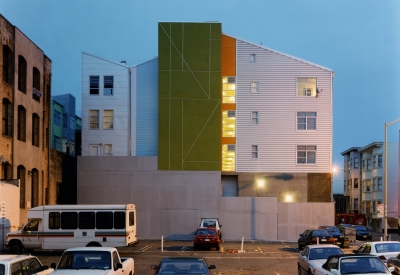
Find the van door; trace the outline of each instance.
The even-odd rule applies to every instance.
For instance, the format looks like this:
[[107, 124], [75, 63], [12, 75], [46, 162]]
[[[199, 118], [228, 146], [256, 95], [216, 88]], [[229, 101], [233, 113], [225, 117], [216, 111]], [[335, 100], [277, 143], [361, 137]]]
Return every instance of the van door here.
[[28, 249], [41, 249], [42, 247], [42, 221], [37, 219], [35, 220], [30, 220], [23, 228], [21, 233], [23, 246]]
[[127, 210], [127, 218], [126, 227], [127, 235], [127, 239], [126, 241], [127, 245], [137, 243], [136, 224], [136, 212], [133, 210]]

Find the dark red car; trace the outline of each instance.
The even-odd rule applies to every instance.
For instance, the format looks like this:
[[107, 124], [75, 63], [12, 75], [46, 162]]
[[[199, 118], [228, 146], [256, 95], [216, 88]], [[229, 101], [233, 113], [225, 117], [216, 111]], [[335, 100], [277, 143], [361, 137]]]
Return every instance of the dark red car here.
[[215, 247], [217, 251], [218, 250], [219, 250], [220, 243], [220, 239], [218, 235], [217, 230], [214, 228], [198, 228], [197, 231], [193, 233], [195, 235], [194, 242], [194, 249], [205, 248], [210, 248]]

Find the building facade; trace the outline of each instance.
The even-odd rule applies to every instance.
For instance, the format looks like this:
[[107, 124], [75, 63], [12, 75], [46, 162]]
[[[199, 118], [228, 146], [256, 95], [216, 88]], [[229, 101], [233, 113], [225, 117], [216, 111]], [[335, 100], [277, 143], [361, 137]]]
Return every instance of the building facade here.
[[49, 170], [50, 147], [49, 136], [51, 85], [51, 72], [52, 62], [37, 45], [36, 45], [16, 27], [0, 14], [0, 35], [2, 46], [0, 61], [2, 70], [0, 86], [0, 95], [2, 102], [1, 108], [2, 120], [0, 141], [1, 173], [0, 179], [19, 179], [20, 189], [20, 205], [20, 225], [26, 221], [27, 211], [32, 207], [45, 204], [50, 202], [51, 193], [56, 191], [49, 184], [50, 175]]
[[346, 206], [345, 213], [352, 213], [356, 214], [360, 212], [361, 198], [362, 189], [361, 186], [361, 173], [360, 164], [362, 159], [359, 151], [360, 147], [353, 147], [341, 153], [344, 158], [344, 167], [343, 171], [344, 179], [344, 195], [347, 201]]
[[217, 184], [222, 186], [222, 196], [247, 197], [277, 197], [279, 202], [331, 202], [332, 114], [332, 92], [333, 70], [233, 36], [222, 34], [222, 23], [182, 23], [160, 22], [158, 26], [158, 58], [130, 68], [122, 63], [115, 63], [83, 52], [82, 73], [82, 156], [158, 156], [158, 170], [174, 171], [218, 171], [222, 178]]

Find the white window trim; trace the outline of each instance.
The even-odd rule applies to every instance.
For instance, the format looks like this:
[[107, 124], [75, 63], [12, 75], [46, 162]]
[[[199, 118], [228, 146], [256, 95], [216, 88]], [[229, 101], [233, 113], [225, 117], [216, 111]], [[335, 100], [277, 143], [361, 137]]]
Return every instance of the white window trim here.
[[[317, 165], [318, 161], [316, 160], [318, 160], [317, 156], [318, 146], [316, 145], [306, 144], [308, 145], [301, 144], [297, 144], [295, 148], [296, 152], [296, 160], [295, 158], [296, 165], [305, 165], [310, 166]], [[299, 149], [298, 151], [298, 146], [314, 146], [316, 147], [315, 151], [311, 150], [306, 150], [306, 152], [311, 151], [315, 152], [315, 163], [298, 163], [298, 155]], [[307, 152], [306, 154], [306, 162], [307, 160]], [[301, 151], [303, 151], [302, 149]]]
[[[100, 145], [96, 144], [90, 144], [89, 147], [89, 156], [100, 156], [101, 152], [100, 149]], [[98, 155], [97, 153], [97, 155], [93, 155], [91, 154], [92, 150], [92, 148], [97, 148]]]
[[[103, 128], [101, 129], [106, 130], [114, 130], [114, 120], [115, 114], [114, 110], [112, 110], [106, 109], [108, 110], [103, 110], [103, 122], [102, 124]], [[112, 119], [111, 123], [111, 127], [110, 128], [106, 128], [104, 127], [106, 122], [105, 123], [105, 119], [106, 115], [105, 116], [106, 111], [112, 111], [112, 116], [108, 116], [106, 117], [111, 117]]]
[[[295, 89], [296, 97], [305, 98], [317, 98], [318, 96], [318, 78], [314, 76], [315, 77], [301, 76], [297, 76], [296, 79], [295, 83], [296, 87]], [[316, 79], [316, 87], [315, 96], [299, 96], [298, 93], [298, 80], [299, 78], [314, 79]]]
[[[250, 120], [251, 125], [259, 125], [259, 112], [257, 111], [251, 111], [251, 122]], [[257, 122], [258, 123], [253, 123], [253, 118], [255, 118]], [[253, 113], [256, 113], [256, 117], [253, 117]]]
[[[259, 82], [251, 82], [250, 85], [250, 93], [253, 94], [258, 94], [259, 92]], [[253, 83], [256, 83], [257, 84], [256, 91], [253, 92]]]
[[[254, 160], [258, 160], [259, 158], [259, 146], [257, 145], [251, 145], [251, 159]], [[257, 157], [255, 159], [253, 156], [253, 152], [257, 153]], [[254, 151], [253, 151], [253, 147], [254, 147], [258, 150]]]
[[255, 53], [251, 53], [250, 55], [249, 53], [249, 62], [254, 62], [252, 63], [256, 62], [257, 58], [256, 54]]
[[[317, 131], [317, 127], [318, 121], [317, 116], [318, 118], [318, 112], [316, 111], [297, 111], [295, 112], [296, 122], [296, 131], [308, 131], [306, 132], [313, 131]], [[315, 129], [307, 129], [308, 127], [308, 123], [307, 116], [305, 116], [306, 120], [306, 129], [299, 129], [298, 126], [298, 117], [299, 119], [298, 113], [301, 113], [299, 112], [309, 113], [313, 112], [316, 113], [315, 120]]]
[[[89, 110], [89, 130], [99, 130], [100, 128], [100, 110]], [[90, 122], [91, 116], [91, 111], [97, 111], [98, 113], [97, 117], [98, 119], [98, 123], [97, 121], [98, 127], [96, 128], [92, 128], [91, 125], [91, 120]]]

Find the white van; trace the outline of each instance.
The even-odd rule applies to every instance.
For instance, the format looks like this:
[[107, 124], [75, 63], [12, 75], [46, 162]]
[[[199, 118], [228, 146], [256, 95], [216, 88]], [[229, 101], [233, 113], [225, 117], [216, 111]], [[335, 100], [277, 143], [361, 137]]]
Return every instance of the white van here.
[[6, 237], [6, 245], [14, 253], [22, 253], [24, 249], [30, 250], [34, 249], [57, 250], [63, 250], [74, 247], [83, 246], [99, 246], [116, 247], [129, 246], [137, 243], [136, 222], [136, 207], [133, 203], [124, 205], [46, 205], [33, 208], [28, 211], [28, 223], [20, 230], [8, 233]]

